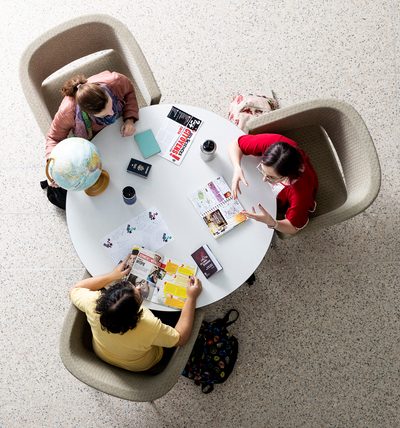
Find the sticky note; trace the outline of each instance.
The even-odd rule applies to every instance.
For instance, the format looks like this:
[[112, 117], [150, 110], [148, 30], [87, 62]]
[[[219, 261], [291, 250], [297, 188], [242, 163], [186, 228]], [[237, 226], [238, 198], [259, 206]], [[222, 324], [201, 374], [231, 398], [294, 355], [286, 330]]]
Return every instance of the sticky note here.
[[175, 285], [171, 283], [166, 282], [164, 286], [164, 293], [169, 294], [171, 294], [178, 297], [187, 298], [187, 291], [186, 287], [182, 287]]
[[165, 300], [165, 304], [169, 306], [177, 308], [182, 309], [184, 305], [184, 302], [180, 300], [176, 299], [172, 297], [167, 297]]
[[170, 261], [168, 261], [165, 267], [166, 272], [170, 275], [171, 275], [175, 274], [178, 268], [178, 265]]

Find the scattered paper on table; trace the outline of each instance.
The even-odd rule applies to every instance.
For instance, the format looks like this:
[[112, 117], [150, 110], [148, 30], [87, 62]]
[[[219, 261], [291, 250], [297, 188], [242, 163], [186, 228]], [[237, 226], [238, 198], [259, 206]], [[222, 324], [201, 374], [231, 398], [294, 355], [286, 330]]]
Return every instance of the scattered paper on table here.
[[101, 245], [108, 253], [115, 264], [117, 264], [127, 256], [131, 251], [133, 245], [138, 245], [152, 251], [156, 251], [161, 248], [169, 242], [173, 240], [173, 236], [162, 217], [160, 211], [156, 208], [151, 208], [132, 218], [124, 223], [116, 229], [105, 236], [101, 241]]

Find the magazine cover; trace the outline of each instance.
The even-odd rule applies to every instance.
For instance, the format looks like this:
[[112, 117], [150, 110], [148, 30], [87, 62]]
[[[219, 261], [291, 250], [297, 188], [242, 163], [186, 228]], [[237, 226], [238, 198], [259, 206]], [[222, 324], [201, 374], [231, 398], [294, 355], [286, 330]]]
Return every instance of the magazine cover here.
[[160, 156], [179, 166], [191, 146], [191, 145], [202, 122], [203, 121], [173, 106], [168, 114], [162, 127], [157, 134], [156, 138], [161, 150]]
[[128, 263], [132, 268], [127, 278], [131, 283], [140, 288], [143, 299], [147, 300], [154, 303], [171, 307], [181, 310], [187, 297], [187, 288], [190, 283], [190, 278], [196, 274], [197, 267], [184, 264], [172, 259], [164, 258], [159, 254], [148, 250], [138, 246], [133, 246], [131, 254]]
[[217, 238], [230, 230], [247, 219], [242, 212], [244, 209], [237, 199], [233, 199], [231, 191], [224, 178], [220, 176], [211, 181], [204, 187], [189, 196], [190, 199], [198, 213], [199, 213], [208, 227], [212, 235]]

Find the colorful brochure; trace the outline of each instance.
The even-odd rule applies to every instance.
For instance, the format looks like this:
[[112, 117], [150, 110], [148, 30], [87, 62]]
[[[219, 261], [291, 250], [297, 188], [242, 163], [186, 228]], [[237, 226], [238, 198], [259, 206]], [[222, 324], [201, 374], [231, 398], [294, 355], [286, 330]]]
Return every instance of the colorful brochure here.
[[212, 235], [217, 238], [230, 230], [247, 219], [242, 212], [244, 209], [237, 199], [233, 199], [231, 191], [224, 178], [220, 176], [215, 179], [207, 183], [207, 185], [189, 196], [190, 199], [197, 211], [203, 219]]
[[130, 273], [127, 279], [134, 285], [140, 288], [143, 299], [154, 303], [171, 307], [178, 309], [182, 309], [187, 297], [187, 288], [190, 283], [190, 278], [196, 275], [196, 267], [178, 262], [178, 261], [161, 256], [161, 255], [138, 246], [133, 246], [130, 261], [132, 268]]

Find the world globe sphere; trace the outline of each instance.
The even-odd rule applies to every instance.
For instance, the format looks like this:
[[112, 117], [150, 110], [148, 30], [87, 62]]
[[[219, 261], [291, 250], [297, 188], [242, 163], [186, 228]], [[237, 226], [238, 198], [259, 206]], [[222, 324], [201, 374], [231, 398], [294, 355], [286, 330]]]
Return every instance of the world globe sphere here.
[[55, 181], [57, 185], [67, 190], [78, 191], [87, 189], [93, 185], [98, 180], [102, 170], [102, 166], [99, 153], [95, 145], [86, 139], [77, 137], [70, 137], [59, 142], [52, 151], [49, 158], [48, 167], [48, 171], [51, 177]]

